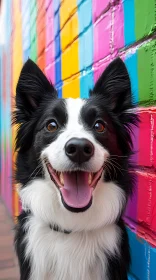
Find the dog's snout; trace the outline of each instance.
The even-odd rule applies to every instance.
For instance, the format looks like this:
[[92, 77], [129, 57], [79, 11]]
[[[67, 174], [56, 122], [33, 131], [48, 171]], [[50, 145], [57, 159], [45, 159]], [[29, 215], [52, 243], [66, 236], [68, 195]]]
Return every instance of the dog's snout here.
[[65, 148], [65, 152], [66, 154], [72, 161], [80, 164], [87, 161], [93, 156], [94, 152], [94, 147], [92, 143], [88, 140], [84, 138], [72, 138], [66, 143]]

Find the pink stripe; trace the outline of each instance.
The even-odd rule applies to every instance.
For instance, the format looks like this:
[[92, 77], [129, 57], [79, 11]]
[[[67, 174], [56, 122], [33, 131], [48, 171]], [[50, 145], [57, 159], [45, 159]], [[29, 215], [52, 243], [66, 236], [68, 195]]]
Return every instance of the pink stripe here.
[[55, 84], [55, 63], [51, 63], [53, 64], [49, 64], [46, 68], [45, 71], [45, 73], [50, 82], [53, 82], [51, 83]]
[[45, 0], [45, 4], [46, 10], [47, 10], [49, 6], [52, 2], [51, 0]]
[[96, 62], [104, 58], [109, 55], [111, 50], [110, 49], [111, 31], [111, 15], [110, 11], [106, 14], [105, 14], [103, 18], [95, 25], [93, 29], [94, 31], [94, 62]]
[[121, 3], [118, 7], [117, 5], [112, 12], [113, 13], [112, 17], [112, 21], [114, 29], [112, 32], [113, 32], [112, 36], [114, 41], [114, 49], [113, 51], [115, 52], [124, 47], [124, 19], [123, 6]]
[[93, 0], [93, 22], [97, 21], [96, 20], [108, 6], [110, 2], [110, 0]]
[[46, 66], [48, 66], [50, 62], [51, 64], [53, 60], [54, 58], [54, 41], [53, 43], [54, 39], [54, 20], [53, 7], [53, 3], [51, 2], [47, 9], [46, 16]]
[[101, 75], [102, 73], [106, 68], [109, 64], [110, 62], [111, 61], [107, 59], [107, 60], [101, 63], [94, 64], [94, 82], [96, 82]]
[[2, 142], [2, 146], [1, 161], [1, 194], [3, 199], [4, 199], [5, 193], [5, 167], [4, 152], [4, 142]]
[[11, 145], [10, 140], [10, 134], [8, 133], [7, 141], [6, 146], [7, 144], [7, 155], [6, 168], [7, 184], [7, 198], [8, 208], [10, 212], [11, 215], [12, 213], [12, 176], [11, 172], [12, 168], [11, 163], [11, 156], [10, 143]]
[[46, 17], [46, 48], [45, 52], [46, 52], [45, 56], [46, 58], [46, 65], [45, 72], [48, 79], [53, 83], [55, 82], [55, 61], [54, 63], [55, 57], [55, 50], [54, 31], [54, 17], [53, 2], [49, 0], [46, 0], [46, 10], [47, 8]]
[[53, 7], [52, 2], [51, 2], [47, 9], [46, 16], [46, 46], [48, 46], [54, 39], [54, 22]]
[[[94, 65], [96, 64], [94, 72], [94, 81], [96, 81], [100, 74], [109, 63], [111, 61], [118, 55], [119, 51], [124, 45], [124, 19], [123, 6], [122, 4], [113, 6], [113, 1], [103, 1], [97, 0], [99, 1], [93, 1], [93, 22], [101, 15], [102, 15], [97, 22], [93, 25], [94, 39], [93, 38], [94, 44]], [[105, 14], [104, 11], [108, 8], [108, 10]], [[105, 62], [101, 61], [105, 60]]]

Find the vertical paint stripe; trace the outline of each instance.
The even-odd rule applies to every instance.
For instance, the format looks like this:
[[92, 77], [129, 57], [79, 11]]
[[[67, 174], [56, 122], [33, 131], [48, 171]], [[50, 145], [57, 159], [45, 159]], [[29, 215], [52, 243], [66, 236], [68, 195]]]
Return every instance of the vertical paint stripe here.
[[[138, 71], [137, 67], [138, 63], [137, 54], [136, 52], [130, 54], [125, 57], [125, 63], [129, 73], [132, 87], [133, 98], [133, 102], [134, 104], [138, 104]], [[134, 186], [133, 194], [131, 198], [129, 198], [125, 215], [125, 219], [132, 229], [136, 231], [136, 224], [137, 218], [138, 212], [137, 214], [138, 192], [138, 183], [137, 180]], [[133, 132], [132, 137], [134, 150], [134, 154], [132, 157], [132, 162], [137, 165], [138, 163], [139, 140], [139, 129], [135, 127], [133, 127]]]
[[[127, 46], [134, 43], [136, 41], [135, 30], [135, 2], [134, 0], [128, 1], [130, 0], [125, 0], [123, 1], [124, 17], [124, 34], [125, 46]], [[138, 104], [138, 67], [137, 69], [138, 62], [137, 51], [135, 51], [135, 52], [127, 54], [126, 57], [125, 62], [129, 72], [131, 80], [132, 85], [133, 99], [134, 103]]]
[[21, 7], [22, 23], [22, 36], [23, 52], [23, 62], [27, 62], [26, 61], [30, 56], [30, 1], [28, 0], [22, 0], [21, 3]]
[[66, 1], [62, 2], [61, 5], [60, 10], [60, 14], [61, 18], [60, 19], [62, 31], [61, 29], [61, 43], [62, 55], [61, 59], [62, 63], [62, 73], [63, 89], [62, 87], [63, 97], [66, 98], [71, 97], [76, 98], [80, 96], [80, 89], [79, 58], [78, 54], [79, 48], [79, 41], [78, 37], [79, 33], [78, 26], [78, 19], [77, 4], [76, 0], [73, 0], [70, 6], [68, 1]]
[[[13, 21], [14, 25], [13, 36], [13, 66], [12, 70], [13, 88], [13, 94], [15, 97], [16, 90], [16, 86], [19, 76], [22, 66], [23, 62], [22, 47], [22, 26], [21, 9], [20, 2], [16, 1], [18, 2], [13, 2]], [[14, 185], [13, 188], [13, 197], [14, 215], [18, 216], [19, 212], [18, 195], [16, 191], [16, 185]], [[13, 128], [13, 151], [14, 151], [15, 146], [14, 148], [15, 143], [16, 131], [17, 127], [15, 125]], [[13, 163], [14, 164], [16, 160], [16, 154], [17, 153], [13, 152]], [[18, 61], [17, 59], [18, 56]]]
[[[6, 105], [5, 103], [6, 111], [6, 158], [6, 183], [7, 193], [5, 189], [5, 191], [7, 195], [7, 206], [9, 210], [10, 214], [12, 214], [12, 175], [11, 168], [12, 170], [11, 161], [11, 141], [12, 137], [10, 128], [11, 126], [11, 98], [10, 93], [11, 73], [11, 65], [10, 56], [6, 56]], [[9, 0], [7, 0], [7, 4], [8, 10], [6, 22], [7, 22], [6, 29], [7, 38], [6, 47], [6, 53], [10, 53], [11, 51], [11, 44], [10, 40], [11, 30], [11, 25], [10, 21], [11, 15], [11, 1]]]
[[45, 1], [39, 0], [37, 0], [36, 4], [37, 6], [37, 18], [36, 22], [37, 28], [37, 63], [40, 68], [44, 73], [45, 69], [45, 63], [46, 63], [45, 59], [45, 55], [46, 39], [46, 29], [45, 31], [46, 23], [46, 10]]
[[[2, 71], [1, 70], [0, 93], [0, 119], [1, 117], [0, 133], [1, 139], [0, 144], [1, 142], [0, 149], [0, 157], [1, 165], [0, 170], [1, 168], [0, 185], [0, 194], [5, 202], [10, 214], [12, 214], [11, 209], [12, 206], [11, 201], [11, 191], [10, 187], [11, 187], [9, 178], [10, 174], [9, 165], [9, 153], [10, 151], [8, 145], [8, 139], [10, 132], [10, 125], [9, 106], [8, 91], [10, 80], [9, 82], [9, 77], [10, 69], [8, 64], [8, 60], [10, 51], [10, 8], [9, 3], [10, 5], [10, 0], [6, 0], [3, 4], [5, 8], [5, 10], [9, 9], [8, 13], [5, 13], [3, 20], [4, 20], [3, 25], [5, 32], [5, 39], [4, 44], [1, 45], [1, 50], [0, 48], [1, 53], [0, 58], [1, 56], [0, 67]], [[1, 67], [2, 65], [3, 69]]]
[[30, 5], [30, 44], [31, 42], [30, 49], [30, 57], [35, 63], [37, 60], [37, 30], [36, 23], [37, 15], [37, 11], [36, 0], [31, 0]]
[[80, 97], [83, 98], [88, 98], [89, 96], [89, 90], [92, 89], [93, 85], [93, 72], [92, 68], [93, 62], [93, 32], [92, 11], [92, 2], [93, 1], [89, 0], [85, 2], [82, 2], [78, 1], [78, 5], [79, 33], [79, 61], [80, 81]]
[[149, 35], [155, 31], [156, 19], [156, 15], [155, 17], [156, 11], [156, 7], [155, 0], [145, 1], [146, 0], [142, 1], [137, 0], [136, 2], [135, 0], [135, 27], [136, 39], [139, 40], [144, 37], [148, 35]]
[[[132, 44], [136, 41], [135, 32], [135, 5], [134, 0], [129, 1], [125, 0], [124, 2], [123, 0], [124, 16], [124, 32], [125, 46]], [[138, 56], [137, 51], [132, 52], [128, 53], [125, 57], [125, 63], [129, 73], [132, 87], [133, 99], [133, 103], [138, 104]], [[138, 191], [138, 182], [135, 183], [132, 199], [131, 197], [128, 202], [127, 207], [125, 214], [125, 219], [130, 226], [136, 231], [136, 224], [138, 212], [137, 214]], [[136, 165], [138, 162], [138, 152], [139, 132], [138, 128], [133, 128], [134, 133], [132, 136], [134, 150], [134, 154], [132, 158], [132, 160]]]
[[140, 104], [144, 106], [148, 106], [154, 104], [155, 104], [155, 78], [155, 66], [156, 54], [155, 56], [156, 50], [156, 40], [152, 40], [152, 41], [142, 46], [138, 49], [138, 72], [139, 80], [138, 84], [139, 90], [139, 100]]
[[111, 50], [112, 58], [116, 57], [116, 54], [118, 54], [118, 51], [124, 47], [124, 9], [122, 2], [121, 4], [117, 5], [116, 7], [112, 8], [112, 22], [111, 39], [112, 43], [111, 46]]
[[134, 103], [137, 104], [139, 100], [138, 93], [138, 53], [136, 50], [136, 52], [126, 55], [125, 59], [125, 63], [127, 67], [130, 77], [132, 86], [133, 100]]
[[55, 56], [55, 52], [54, 48], [55, 44], [54, 31], [54, 6], [52, 2], [48, 0], [47, 2], [46, 13], [46, 51], [45, 49], [46, 57], [46, 67], [45, 72], [49, 80], [53, 83], [55, 83], [55, 64], [54, 60]]
[[58, 92], [58, 95], [60, 99], [62, 96], [62, 88], [61, 71], [61, 53], [60, 36], [60, 8], [59, 10], [60, 4], [60, 0], [57, 0], [57, 6], [56, 4], [56, 0], [54, 2], [54, 27], [57, 31], [55, 33], [55, 85]]
[[135, 42], [136, 39], [135, 34], [135, 2], [134, 0], [128, 1], [130, 0], [125, 0], [123, 1], [124, 15], [124, 30], [125, 46], [129, 45]]
[[148, 255], [148, 249], [150, 248], [148, 244], [143, 239], [139, 239], [135, 233], [128, 229], [127, 230], [129, 239], [131, 250], [131, 254], [132, 260], [130, 270], [130, 274], [131, 272], [133, 276], [134, 274], [134, 279], [146, 280], [151, 278], [149, 278], [147, 277], [149, 256]]
[[[4, 172], [4, 122], [1, 122], [1, 195], [3, 198], [4, 192], [4, 175], [5, 177]], [[1, 47], [1, 52], [2, 50], [1, 57], [1, 62], [3, 69], [2, 74], [1, 78], [2, 76], [1, 85], [1, 121], [4, 117], [3, 118], [4, 114], [4, 108], [3, 104], [4, 88], [4, 60], [3, 47]]]

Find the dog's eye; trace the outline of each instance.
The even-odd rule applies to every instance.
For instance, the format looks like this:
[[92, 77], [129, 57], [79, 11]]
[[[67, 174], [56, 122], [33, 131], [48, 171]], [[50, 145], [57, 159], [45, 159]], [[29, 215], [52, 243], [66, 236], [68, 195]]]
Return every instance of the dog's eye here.
[[58, 125], [57, 125], [56, 121], [53, 120], [47, 124], [47, 127], [48, 131], [53, 132], [54, 132], [58, 129]]
[[106, 124], [105, 123], [101, 121], [97, 121], [94, 125], [94, 129], [96, 132], [101, 133], [105, 131], [106, 129]]

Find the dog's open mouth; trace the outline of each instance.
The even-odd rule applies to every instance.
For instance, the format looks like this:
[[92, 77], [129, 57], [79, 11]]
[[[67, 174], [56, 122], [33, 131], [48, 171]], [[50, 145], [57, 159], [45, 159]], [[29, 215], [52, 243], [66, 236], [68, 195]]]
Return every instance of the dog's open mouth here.
[[87, 208], [91, 205], [92, 199], [92, 193], [96, 186], [101, 176], [103, 171], [103, 166], [98, 172], [94, 173], [86, 172], [82, 171], [64, 172], [58, 172], [54, 170], [50, 163], [46, 160], [46, 166], [49, 173], [52, 181], [56, 184], [60, 191], [62, 196], [63, 200], [68, 207], [76, 209], [83, 209]]

